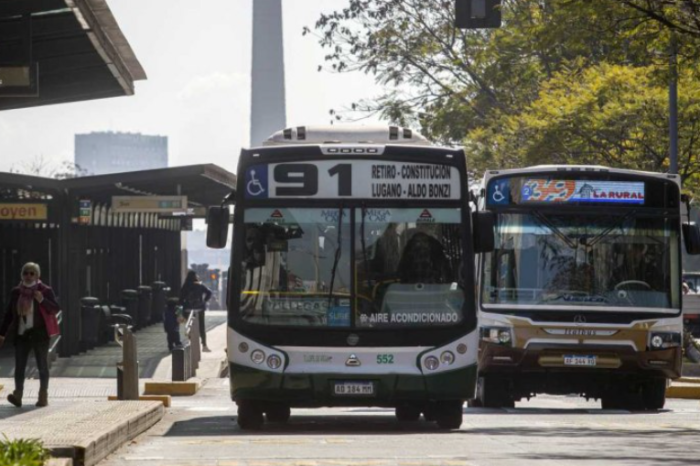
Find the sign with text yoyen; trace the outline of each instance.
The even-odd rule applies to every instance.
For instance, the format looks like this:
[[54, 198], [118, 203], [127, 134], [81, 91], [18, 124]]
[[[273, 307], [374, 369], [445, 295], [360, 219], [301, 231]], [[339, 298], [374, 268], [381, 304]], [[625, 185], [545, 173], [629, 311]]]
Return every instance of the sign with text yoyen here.
[[48, 208], [46, 204], [42, 204], [5, 203], [0, 203], [0, 220], [31, 221], [40, 221], [47, 220], [48, 216]]
[[112, 210], [116, 213], [163, 213], [186, 212], [188, 205], [188, 201], [186, 196], [112, 196]]
[[247, 169], [245, 175], [245, 195], [247, 199], [292, 198], [335, 198], [452, 200], [460, 198], [460, 177], [457, 168], [446, 165], [384, 161], [352, 160], [334, 160], [330, 161], [302, 162], [251, 166]]

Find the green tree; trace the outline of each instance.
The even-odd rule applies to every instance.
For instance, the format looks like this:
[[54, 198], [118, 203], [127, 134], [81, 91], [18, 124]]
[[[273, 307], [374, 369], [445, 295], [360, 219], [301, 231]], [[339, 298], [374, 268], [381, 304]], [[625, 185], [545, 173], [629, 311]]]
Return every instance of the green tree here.
[[[569, 163], [596, 163], [661, 171], [668, 166], [667, 108], [668, 56], [671, 27], [635, 7], [642, 0], [503, 0], [504, 26], [497, 30], [462, 31], [453, 29], [453, 0], [350, 0], [347, 8], [320, 17], [315, 29], [321, 44], [329, 50], [326, 60], [336, 72], [358, 70], [372, 75], [386, 90], [382, 95], [358, 103], [337, 117], [354, 118], [375, 114], [394, 123], [417, 126], [436, 143], [465, 144], [477, 174], [487, 168], [506, 168], [550, 161]], [[681, 52], [680, 113], [681, 170], [690, 182], [697, 174], [698, 141], [696, 137], [700, 94], [697, 84], [697, 64], [692, 57], [697, 38], [688, 32], [677, 41]]]

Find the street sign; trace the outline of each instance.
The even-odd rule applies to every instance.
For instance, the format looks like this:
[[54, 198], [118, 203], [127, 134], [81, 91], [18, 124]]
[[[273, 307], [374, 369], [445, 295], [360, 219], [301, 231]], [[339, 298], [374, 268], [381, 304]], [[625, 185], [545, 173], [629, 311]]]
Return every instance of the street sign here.
[[0, 221], [40, 221], [48, 219], [48, 208], [47, 204], [4, 203], [0, 203]]
[[455, 0], [455, 27], [465, 29], [498, 28], [501, 26], [501, 0]]
[[187, 212], [188, 201], [186, 196], [112, 196], [112, 211], [116, 213], [164, 213]]
[[91, 223], [92, 215], [92, 201], [90, 200], [83, 199], [79, 201], [79, 224], [84, 225], [88, 225]]
[[30, 65], [16, 65], [10, 66], [0, 65], [0, 97], [38, 97], [39, 93], [38, 86], [38, 64]]

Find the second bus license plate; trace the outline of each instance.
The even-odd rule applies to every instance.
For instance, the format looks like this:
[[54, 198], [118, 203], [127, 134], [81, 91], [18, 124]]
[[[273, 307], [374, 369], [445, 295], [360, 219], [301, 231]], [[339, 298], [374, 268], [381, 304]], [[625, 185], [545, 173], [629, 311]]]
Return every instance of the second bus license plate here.
[[334, 387], [334, 394], [344, 396], [370, 396], [374, 395], [374, 384], [371, 382], [335, 382]]
[[569, 366], [589, 366], [589, 367], [597, 365], [597, 357], [590, 355], [564, 355], [564, 365]]

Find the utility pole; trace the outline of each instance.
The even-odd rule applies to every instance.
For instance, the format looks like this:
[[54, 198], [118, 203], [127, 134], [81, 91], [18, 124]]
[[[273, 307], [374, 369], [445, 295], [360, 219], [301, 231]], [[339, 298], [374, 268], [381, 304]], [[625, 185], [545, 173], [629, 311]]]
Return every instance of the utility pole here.
[[669, 125], [670, 147], [670, 174], [678, 174], [678, 93], [677, 89], [678, 79], [677, 44], [675, 32], [671, 32], [670, 53], [670, 73], [669, 96]]

